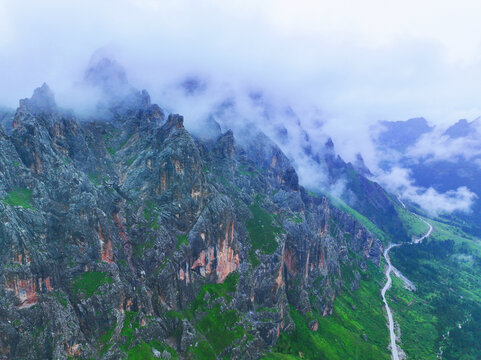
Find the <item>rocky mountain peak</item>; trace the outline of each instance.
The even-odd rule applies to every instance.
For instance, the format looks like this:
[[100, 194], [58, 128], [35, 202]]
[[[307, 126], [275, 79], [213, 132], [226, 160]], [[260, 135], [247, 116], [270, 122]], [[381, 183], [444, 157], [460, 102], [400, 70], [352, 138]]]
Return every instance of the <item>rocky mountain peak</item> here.
[[329, 137], [325, 144], [324, 143], [325, 155], [335, 156], [335, 151], [334, 144], [331, 138]]
[[85, 73], [84, 79], [88, 84], [102, 88], [105, 91], [113, 91], [117, 92], [121, 89], [129, 86], [125, 69], [119, 63], [112, 59], [104, 57], [90, 64]]
[[353, 166], [359, 173], [365, 176], [371, 176], [372, 174], [369, 169], [366, 165], [362, 156], [359, 152], [356, 156], [356, 160], [354, 161]]
[[163, 118], [163, 113], [157, 105], [152, 105], [149, 93], [145, 90], [139, 91], [128, 82], [126, 71], [117, 61], [107, 57], [103, 57], [98, 60], [92, 60], [85, 73], [84, 78], [85, 83], [90, 86], [100, 90], [101, 92], [97, 106], [100, 112], [106, 118], [113, 118], [118, 120], [126, 116], [135, 118], [138, 110], [147, 111], [149, 117]]
[[167, 123], [166, 124], [166, 128], [175, 128], [179, 129], [184, 128], [183, 122], [184, 120], [183, 116], [178, 114], [170, 114], [168, 117]]
[[233, 131], [229, 129], [225, 134], [223, 134], [218, 138], [217, 143], [216, 149], [219, 154], [219, 156], [223, 158], [227, 158], [231, 159], [233, 155], [234, 151], [235, 141]]
[[[334, 301], [345, 281], [357, 288], [359, 280], [342, 275], [348, 267], [354, 275], [364, 270], [367, 260], [379, 266], [382, 243], [352, 217], [331, 206], [328, 200], [302, 189], [292, 162], [265, 133], [252, 131], [252, 138], [237, 145], [231, 129], [223, 133], [213, 116], [210, 123], [219, 136], [214, 139], [194, 138], [184, 126], [182, 115], [171, 114], [165, 123], [162, 108], [150, 104], [149, 94], [130, 88], [125, 94], [106, 94], [103, 110], [111, 111], [109, 121], [99, 118], [84, 122], [60, 112], [39, 115], [19, 110], [14, 118], [18, 125], [9, 137], [0, 130], [0, 238], [0, 332], [0, 358], [53, 359], [117, 359], [129, 357], [148, 344], [169, 344], [173, 358], [188, 358], [202, 341], [210, 350], [213, 337], [206, 339], [202, 325], [211, 317], [228, 335], [233, 325], [242, 337], [220, 343], [203, 358], [214, 359], [226, 358], [256, 360], [273, 348], [283, 332], [294, 328], [289, 309], [301, 313], [332, 314]], [[53, 93], [45, 84], [20, 103], [27, 109], [53, 111], [56, 107]], [[125, 83], [121, 72], [111, 81]], [[30, 347], [35, 342], [48, 345]]]
[[419, 117], [421, 118], [413, 118], [406, 121], [382, 121], [381, 124], [384, 129], [379, 135], [376, 140], [379, 145], [399, 151], [403, 151], [416, 143], [423, 134], [431, 132], [435, 127], [429, 125], [425, 118]]
[[460, 120], [446, 130], [443, 135], [446, 135], [453, 139], [470, 136], [476, 133], [476, 121], [469, 122], [465, 119], [460, 119]]
[[326, 149], [332, 149], [333, 151], [334, 147], [334, 144], [331, 138], [330, 138], [326, 141], [325, 146]]
[[35, 89], [33, 94], [30, 99], [24, 99], [20, 100], [20, 108], [23, 108], [29, 112], [34, 113], [52, 114], [57, 111], [57, 105], [55, 99], [54, 94], [50, 88], [45, 82], [41, 87]]
[[180, 86], [184, 92], [185, 95], [191, 96], [198, 95], [204, 92], [207, 88], [207, 82], [199, 77], [195, 76], [190, 76], [186, 78], [185, 78], [180, 85]]

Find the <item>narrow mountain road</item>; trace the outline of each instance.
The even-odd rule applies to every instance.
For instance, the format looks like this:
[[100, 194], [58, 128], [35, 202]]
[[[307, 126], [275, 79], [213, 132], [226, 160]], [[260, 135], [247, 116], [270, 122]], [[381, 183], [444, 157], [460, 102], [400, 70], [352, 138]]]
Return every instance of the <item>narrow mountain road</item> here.
[[[394, 329], [394, 322], [392, 312], [388, 304], [386, 297], [386, 292], [392, 287], [392, 282], [391, 273], [396, 272], [396, 271], [400, 273], [391, 263], [389, 255], [389, 252], [392, 248], [404, 245], [405, 244], [390, 244], [385, 250], [383, 254], [387, 264], [388, 265], [385, 274], [387, 279], [385, 284], [381, 292], [382, 297], [386, 310], [388, 318], [389, 326], [391, 351], [392, 353], [392, 360], [399, 360], [399, 356], [398, 347], [396, 343], [396, 335]], [[416, 215], [419, 219], [425, 223], [429, 227], [427, 232], [422, 236], [412, 241], [411, 244], [418, 244], [431, 235], [433, 229], [432, 225], [420, 217]], [[401, 204], [405, 207], [405, 206], [401, 200]]]
[[388, 316], [390, 337], [392, 357], [393, 360], [399, 360], [398, 350], [396, 343], [396, 336], [394, 330], [394, 322], [391, 310], [387, 302], [386, 295], [387, 290], [389, 290], [392, 284], [391, 273], [393, 271], [393, 267], [390, 260], [389, 256], [389, 252], [392, 248], [396, 246], [401, 246], [398, 244], [390, 244], [388, 248], [385, 249], [384, 253], [384, 257], [388, 265], [386, 272], [387, 281], [383, 288], [381, 292], [383, 300], [386, 310]]
[[419, 219], [427, 225], [428, 225], [429, 228], [426, 234], [421, 237], [417, 239], [414, 239], [413, 242], [415, 244], [421, 243], [423, 240], [430, 236], [433, 230], [433, 229], [432, 225], [420, 217], [416, 215]]

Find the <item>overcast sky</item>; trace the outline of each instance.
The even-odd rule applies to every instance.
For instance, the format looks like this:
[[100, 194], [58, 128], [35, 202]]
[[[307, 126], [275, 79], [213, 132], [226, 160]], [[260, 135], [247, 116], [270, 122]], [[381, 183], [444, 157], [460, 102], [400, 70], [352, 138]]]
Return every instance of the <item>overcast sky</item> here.
[[[148, 0], [0, 0], [0, 105], [16, 107], [20, 98], [31, 96], [33, 89], [46, 81], [54, 91], [60, 105], [74, 106], [82, 101], [75, 89], [93, 53], [98, 50], [113, 56], [126, 67], [131, 83], [138, 88], [148, 88], [154, 101], [186, 115], [186, 124], [195, 122], [205, 104], [195, 104], [191, 101], [177, 101], [166, 89], [188, 74], [203, 77], [218, 93], [229, 88], [262, 91], [279, 103], [289, 104], [300, 114], [314, 113], [324, 121], [323, 130], [334, 138], [337, 150], [349, 161], [360, 150], [371, 168], [376, 168], [377, 157], [367, 130], [372, 123], [381, 120], [402, 120], [423, 115], [432, 124], [444, 126], [461, 118], [473, 119], [481, 115], [481, 2], [468, 0], [447, 1], [421, 0], [308, 1], [260, 0], [184, 0], [170, 1]], [[315, 131], [316, 121], [304, 126]]]
[[465, 0], [451, 1], [412, 0], [400, 1], [373, 0], [357, 1], [274, 1], [130, 0], [81, 1], [43, 0], [0, 0], [0, 102], [15, 107], [18, 98], [30, 95], [32, 88], [47, 80], [57, 92], [68, 85], [64, 82], [80, 75], [92, 53], [98, 48], [107, 47], [126, 64], [133, 82], [154, 88], [156, 84], [184, 73], [202, 73], [221, 80], [239, 82], [272, 90], [279, 95], [317, 104], [330, 117], [345, 122], [385, 119], [396, 120], [422, 115], [434, 122], [452, 121], [458, 117], [474, 117], [481, 114], [479, 98], [481, 87], [481, 2]]
[[217, 1], [189, 0], [166, 1], [152, 0], [41, 0], [0, 0], [0, 104], [15, 107], [19, 98], [29, 96], [34, 88], [46, 80], [54, 90], [60, 102], [70, 103], [73, 96], [67, 91], [74, 81], [78, 81], [93, 52], [100, 48], [110, 52], [126, 66], [131, 80], [135, 86], [149, 88], [155, 101], [162, 103], [161, 87], [187, 74], [199, 74], [215, 81], [262, 89], [292, 104], [315, 106], [321, 109], [330, 122], [327, 126], [339, 146], [349, 152], [349, 143], [353, 136], [371, 122], [379, 120], [401, 120], [422, 115], [432, 123], [448, 123], [464, 117], [471, 119], [481, 115], [481, 2], [466, 0], [451, 1], [419, 0], [392, 1], [382, 0], [348, 1], [221, 0]]

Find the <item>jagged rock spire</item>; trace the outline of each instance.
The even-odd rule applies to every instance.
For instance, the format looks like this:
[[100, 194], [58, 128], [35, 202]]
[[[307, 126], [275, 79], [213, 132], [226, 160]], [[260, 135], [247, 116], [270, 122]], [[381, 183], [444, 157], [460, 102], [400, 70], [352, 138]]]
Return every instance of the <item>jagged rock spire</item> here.
[[357, 155], [356, 153], [356, 159], [353, 164], [353, 165], [356, 170], [357, 171], [364, 176], [371, 176], [372, 174], [369, 169], [366, 165], [362, 156], [359, 152]]
[[57, 106], [53, 92], [47, 84], [43, 83], [41, 87], [35, 89], [33, 94], [30, 99], [24, 99], [20, 100], [20, 108], [23, 108], [32, 113], [42, 113], [49, 114], [53, 113], [57, 111]]
[[88, 84], [99, 87], [105, 91], [114, 91], [116, 92], [130, 86], [127, 78], [125, 69], [118, 63], [114, 60], [104, 57], [97, 61], [91, 62], [85, 73], [84, 79]]
[[333, 139], [329, 137], [325, 144], [325, 148], [330, 150], [334, 150], [334, 144], [332, 140]]
[[128, 81], [125, 68], [116, 61], [108, 57], [102, 57], [99, 59], [94, 57], [85, 71], [84, 80], [86, 84], [100, 90], [101, 94], [98, 105], [100, 110], [102, 108], [107, 109], [107, 113], [125, 114], [130, 111], [135, 111], [139, 109], [147, 109], [152, 105], [149, 93], [145, 90], [139, 91], [131, 85]]

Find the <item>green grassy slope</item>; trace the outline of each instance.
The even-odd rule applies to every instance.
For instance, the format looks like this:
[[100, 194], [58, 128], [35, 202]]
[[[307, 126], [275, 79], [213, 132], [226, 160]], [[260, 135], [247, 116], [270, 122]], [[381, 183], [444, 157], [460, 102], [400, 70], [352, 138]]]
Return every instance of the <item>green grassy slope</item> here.
[[[393, 276], [393, 286], [387, 296], [395, 318], [401, 329], [401, 347], [410, 359], [437, 359], [441, 350], [445, 360], [455, 359], [472, 360], [481, 358], [481, 345], [478, 336], [481, 332], [481, 240], [468, 234], [460, 224], [443, 217], [435, 220], [424, 218], [434, 226], [433, 234], [421, 244], [415, 245], [406, 244], [391, 251], [392, 263], [417, 286], [417, 290], [413, 292], [405, 288], [401, 280]], [[359, 290], [352, 291], [346, 287], [334, 303], [334, 310], [331, 316], [324, 317], [314, 313], [304, 315], [292, 309], [291, 315], [296, 325], [295, 332], [282, 334], [275, 349], [264, 359], [389, 359], [390, 355], [387, 349], [388, 337], [385, 314], [380, 296], [380, 290], [385, 280], [382, 270], [370, 264], [369, 269], [362, 276]], [[400, 205], [396, 205], [396, 210], [409, 237], [418, 237], [426, 232], [428, 227], [422, 220]], [[386, 244], [397, 240], [395, 234], [387, 234], [378, 228], [367, 218], [338, 199], [331, 198], [332, 203], [340, 209], [354, 216]], [[314, 321], [318, 321], [318, 331], [313, 331], [308, 327]]]
[[402, 330], [402, 347], [410, 359], [436, 359], [438, 351], [443, 350], [443, 359], [481, 359], [481, 348], [477, 335], [481, 329], [478, 321], [481, 317], [481, 241], [465, 233], [457, 226], [434, 220], [427, 220], [435, 227], [432, 235], [422, 244], [405, 246], [393, 249], [391, 257], [393, 264], [417, 285], [417, 291], [412, 293], [402, 287], [399, 281], [395, 281], [393, 289], [387, 294], [396, 320], [400, 325]]
[[[291, 309], [291, 316], [296, 325], [296, 330], [290, 333], [282, 333], [275, 350], [264, 359], [330, 359], [334, 360], [355, 359], [389, 359], [390, 357], [387, 347], [389, 341], [380, 292], [380, 287], [384, 280], [384, 276], [381, 269], [370, 263], [367, 271], [363, 273], [359, 289], [353, 292], [346, 286], [340, 296], [335, 299], [333, 315], [324, 317], [316, 313], [312, 313], [305, 315], [299, 313], [295, 309]], [[307, 326], [314, 321], [318, 321], [318, 330], [314, 331]]]

